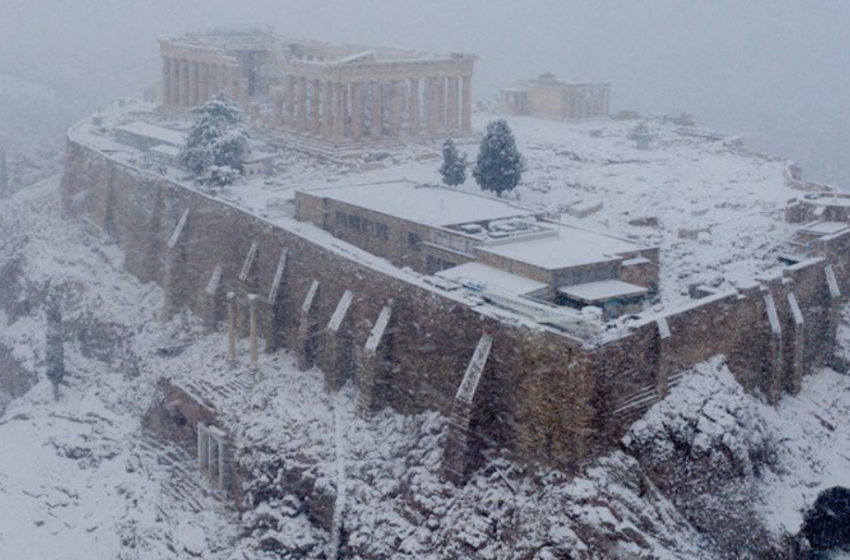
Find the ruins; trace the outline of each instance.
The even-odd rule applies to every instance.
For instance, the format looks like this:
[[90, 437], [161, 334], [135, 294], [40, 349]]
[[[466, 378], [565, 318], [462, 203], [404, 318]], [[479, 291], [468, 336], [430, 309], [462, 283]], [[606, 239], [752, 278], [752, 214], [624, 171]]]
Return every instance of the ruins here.
[[273, 30], [258, 30], [251, 28], [187, 34], [177, 37], [160, 39], [162, 62], [162, 106], [183, 109], [203, 104], [212, 94], [223, 91], [247, 109], [253, 106], [254, 114], [263, 113], [265, 121], [275, 129], [319, 147], [352, 147], [467, 134], [471, 131], [472, 81], [476, 57], [468, 54], [433, 55], [419, 52], [351, 45], [337, 46], [317, 42], [288, 40], [275, 34]]
[[[485, 446], [493, 447], [518, 460], [569, 470], [616, 447], [631, 424], [679, 382], [682, 371], [722, 353], [742, 386], [776, 403], [783, 393], [799, 391], [804, 374], [830, 362], [840, 306], [850, 291], [848, 201], [822, 193], [804, 195], [787, 207], [787, 222], [804, 223], [795, 251], [769, 256], [777, 265], [726, 290], [694, 289], [698, 296], [679, 306], [656, 305], [662, 271], [657, 240], [662, 237], [657, 216], [633, 216], [630, 221], [659, 235], [623, 238], [582, 227], [557, 212], [420, 181], [371, 179], [352, 185], [336, 184], [340, 175], [318, 177], [320, 185], [306, 185], [307, 177], [253, 177], [227, 194], [201, 190], [186, 173], [163, 163], [181, 145], [188, 126], [184, 110], [223, 90], [249, 109], [255, 131], [277, 149], [288, 145], [279, 138], [305, 139], [307, 145], [338, 148], [469, 132], [471, 125], [471, 81], [475, 57], [468, 55], [428, 56], [412, 52], [287, 41], [269, 31], [196, 34], [162, 41], [164, 111], [130, 103], [71, 127], [62, 190], [65, 214], [82, 218], [125, 251], [125, 268], [143, 282], [156, 282], [164, 290], [166, 318], [187, 308], [203, 319], [208, 332], [228, 330], [226, 355], [236, 365], [238, 338], [250, 339], [248, 370], [257, 368], [260, 351], [290, 350], [302, 369], [319, 368], [328, 392], [350, 383], [356, 388], [358, 412], [367, 419], [385, 407], [407, 415], [435, 409], [450, 419], [442, 462], [445, 476], [460, 484], [481, 463]], [[174, 433], [219, 488], [240, 478], [226, 463], [234, 445], [226, 435], [238, 431], [214, 414], [191, 387], [173, 386], [165, 411], [153, 412], [151, 423], [164, 434]], [[602, 117], [608, 113], [608, 84], [565, 84], [546, 76], [527, 83], [518, 112], [560, 120]], [[619, 178], [611, 168], [638, 165], [625, 154], [629, 123], [607, 123], [616, 149], [607, 154], [605, 184]], [[561, 207], [575, 217], [601, 211], [602, 184]], [[596, 160], [557, 146], [548, 163], [563, 159], [574, 176]], [[671, 175], [652, 175], [653, 160], [639, 160], [642, 182], [667, 185]], [[578, 131], [568, 140], [596, 150], [606, 137]], [[790, 168], [783, 189], [815, 190]], [[381, 168], [376, 174], [413, 170], [414, 158], [399, 158], [395, 169]], [[535, 123], [556, 128], [548, 138], [561, 138], [567, 126], [557, 123]], [[617, 184], [618, 195], [640, 182], [630, 177]], [[668, 208], [664, 221], [685, 215], [684, 207]], [[615, 229], [626, 211], [601, 224]], [[156, 153], [164, 167], [154, 168], [145, 160]], [[250, 374], [229, 380], [250, 387]], [[703, 214], [691, 212], [686, 217], [689, 226]], [[701, 134], [677, 129], [669, 134]], [[687, 135], [682, 146], [697, 142]]]
[[518, 81], [514, 87], [502, 89], [500, 97], [501, 112], [508, 115], [527, 115], [558, 120], [581, 120], [608, 117], [610, 108], [610, 83], [564, 82], [558, 81], [553, 73], [544, 73], [536, 79]]

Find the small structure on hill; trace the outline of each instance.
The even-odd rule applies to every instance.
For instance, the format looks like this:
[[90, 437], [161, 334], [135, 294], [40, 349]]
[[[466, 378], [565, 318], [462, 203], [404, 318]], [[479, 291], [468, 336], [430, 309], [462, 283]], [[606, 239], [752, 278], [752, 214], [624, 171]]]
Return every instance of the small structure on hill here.
[[558, 81], [553, 73], [544, 73], [536, 79], [517, 82], [514, 87], [501, 89], [500, 105], [502, 113], [509, 115], [527, 115], [558, 120], [581, 120], [608, 117], [610, 107], [610, 83], [570, 82]]

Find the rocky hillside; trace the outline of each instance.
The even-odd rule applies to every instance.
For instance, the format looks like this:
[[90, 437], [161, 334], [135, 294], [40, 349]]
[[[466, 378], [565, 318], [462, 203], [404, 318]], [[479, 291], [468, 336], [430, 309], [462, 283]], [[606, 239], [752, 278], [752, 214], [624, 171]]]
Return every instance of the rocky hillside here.
[[[786, 397], [776, 410], [743, 392], [719, 357], [689, 372], [677, 388], [635, 425], [619, 450], [569, 475], [519, 465], [494, 451], [481, 471], [460, 490], [441, 480], [440, 467], [446, 420], [434, 412], [406, 418], [385, 410], [369, 423], [355, 417], [356, 389], [349, 387], [334, 395], [325, 395], [319, 371], [300, 372], [286, 353], [262, 355], [260, 371], [243, 384], [244, 363], [234, 370], [225, 360], [226, 340], [222, 334], [204, 334], [191, 315], [161, 321], [162, 294], [155, 285], [141, 285], [122, 271], [122, 254], [96, 231], [61, 220], [57, 179], [50, 179], [0, 203], [0, 449], [15, 449], [0, 456], [0, 558], [34, 557], [151, 559], [404, 558], [428, 559], [787, 558], [807, 511], [822, 490], [850, 481], [850, 377], [826, 370], [807, 378], [800, 397]], [[192, 459], [166, 439], [143, 432], [140, 419], [161, 399], [164, 381], [208, 392], [237, 443], [234, 458], [245, 478], [240, 513], [219, 497], [197, 473]], [[42, 304], [49, 289], [61, 295], [65, 325], [66, 380], [57, 403], [43, 374], [45, 322]], [[850, 351], [850, 329], [844, 321], [841, 354]]]

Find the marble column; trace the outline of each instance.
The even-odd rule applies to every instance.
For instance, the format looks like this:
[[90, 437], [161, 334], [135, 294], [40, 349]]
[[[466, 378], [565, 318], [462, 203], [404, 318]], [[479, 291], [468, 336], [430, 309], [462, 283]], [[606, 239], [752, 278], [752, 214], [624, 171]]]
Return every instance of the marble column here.
[[295, 101], [296, 77], [292, 75], [287, 75], [285, 79], [285, 85], [284, 100], [285, 104], [284, 123], [286, 130], [295, 131]]
[[438, 128], [442, 129], [446, 121], [446, 80], [443, 76], [436, 79], [436, 104]]
[[412, 137], [418, 137], [420, 129], [420, 103], [419, 80], [415, 78], [410, 80], [409, 117], [409, 132]]
[[224, 83], [222, 77], [222, 67], [218, 64], [214, 64], [212, 67], [212, 73], [211, 80], [212, 84], [213, 94], [214, 95], [221, 93], [224, 88]]
[[210, 90], [209, 63], [204, 62], [199, 64], [199, 75], [198, 79], [199, 83], [199, 94], [198, 104], [201, 105], [206, 103], [210, 97]]
[[334, 108], [334, 119], [333, 136], [334, 142], [340, 142], [344, 140], [345, 132], [345, 123], [347, 115], [347, 84], [341, 83], [334, 83], [334, 95], [335, 99]]
[[363, 82], [353, 82], [351, 86], [351, 137], [354, 142], [359, 142], [362, 140], [363, 126]]
[[447, 78], [447, 93], [446, 132], [453, 135], [458, 129], [458, 121], [459, 113], [458, 109], [459, 99], [459, 79], [455, 76]]
[[321, 135], [324, 140], [329, 141], [331, 138], [333, 131], [333, 82], [327, 81], [329, 82], [324, 82], [323, 89], [322, 110]]
[[169, 101], [170, 93], [169, 83], [170, 77], [170, 62], [168, 58], [163, 55], [161, 59], [162, 83], [162, 90], [161, 105], [166, 106], [170, 104], [170, 99]]
[[198, 63], [195, 61], [189, 61], [188, 70], [189, 68], [188, 81], [188, 104], [193, 107], [197, 105], [199, 97], [198, 92]]
[[318, 80], [312, 80], [311, 90], [310, 115], [310, 131], [313, 136], [320, 136], [320, 98], [321, 82]]
[[179, 61], [170, 57], [169, 100], [169, 105], [174, 106], [179, 105]]
[[179, 79], [180, 84], [179, 93], [179, 106], [186, 107], [189, 105], [189, 61], [184, 59], [185, 60], [180, 60]]
[[240, 78], [238, 81], [238, 98], [239, 104], [242, 109], [246, 111], [248, 110], [249, 100], [249, 80], [246, 78]]
[[439, 119], [437, 101], [437, 78], [428, 78], [426, 84], [426, 93], [427, 103], [426, 107], [427, 117], [427, 129], [429, 134], [433, 135], [437, 133], [439, 126]]
[[370, 134], [371, 138], [376, 140], [382, 138], [382, 88], [380, 82], [372, 81], [371, 86], [372, 92], [371, 123]]
[[390, 135], [393, 140], [397, 140], [400, 138], [401, 124], [402, 100], [400, 82], [396, 81], [391, 82], [390, 97]]
[[463, 133], [467, 133], [471, 132], [472, 93], [472, 76], [463, 76], [463, 86], [461, 112], [461, 130]]
[[226, 87], [228, 91], [227, 93], [231, 100], [238, 102], [240, 101], [241, 94], [240, 81], [241, 83], [239, 67], [235, 65], [227, 67], [226, 77], [227, 81]]
[[301, 77], [298, 79], [297, 98], [297, 109], [298, 113], [297, 118], [297, 130], [299, 134], [304, 134], [307, 129], [307, 100], [308, 96], [307, 91], [307, 77]]
[[282, 109], [283, 99], [283, 95], [282, 88], [278, 86], [274, 86], [271, 91], [272, 115], [272, 124], [274, 128], [280, 128], [283, 124], [283, 113]]

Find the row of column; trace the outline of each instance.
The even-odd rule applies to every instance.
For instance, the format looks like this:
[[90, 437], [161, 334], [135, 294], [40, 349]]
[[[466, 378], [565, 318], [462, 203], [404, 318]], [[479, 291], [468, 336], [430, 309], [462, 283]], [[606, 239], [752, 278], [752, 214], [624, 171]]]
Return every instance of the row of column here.
[[415, 138], [425, 134], [455, 133], [459, 130], [467, 134], [471, 129], [471, 76], [435, 77], [385, 81], [373, 80], [350, 82], [335, 82], [288, 75], [283, 87], [274, 89], [272, 96], [273, 124], [294, 133], [308, 135], [334, 142], [352, 141], [357, 143], [367, 137], [372, 140], [390, 139], [397, 140], [404, 135]]
[[564, 100], [564, 118], [569, 120], [595, 118], [606, 116], [609, 114], [610, 91], [607, 87], [593, 90], [581, 89], [571, 90], [567, 90]]
[[205, 62], [168, 57], [163, 57], [162, 62], [163, 106], [192, 107], [203, 104], [214, 94], [224, 91], [233, 99], [239, 99], [243, 88], [239, 67], [233, 64]]

